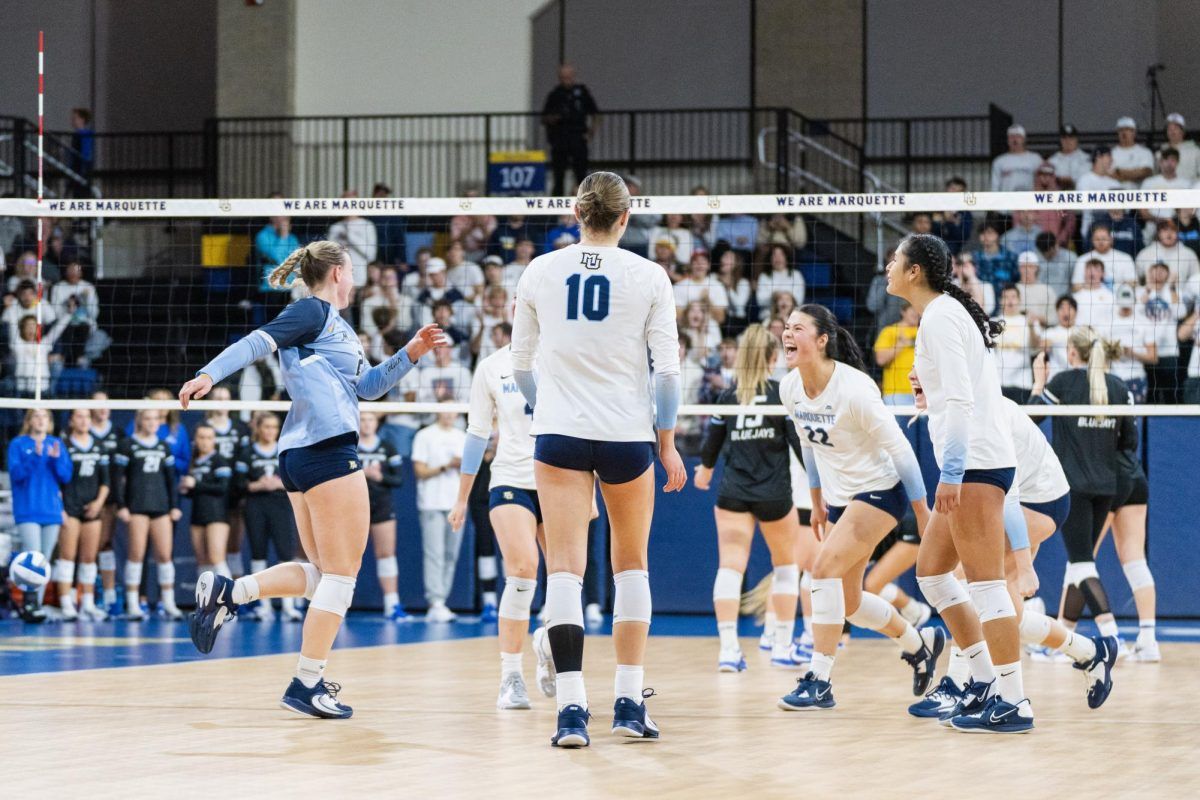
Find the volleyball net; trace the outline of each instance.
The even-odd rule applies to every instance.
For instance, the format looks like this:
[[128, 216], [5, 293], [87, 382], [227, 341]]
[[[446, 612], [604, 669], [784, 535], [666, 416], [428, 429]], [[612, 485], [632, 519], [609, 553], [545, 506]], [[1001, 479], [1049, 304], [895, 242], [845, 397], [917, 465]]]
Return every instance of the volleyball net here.
[[[465, 411], [474, 364], [505, 344], [517, 280], [528, 259], [578, 241], [571, 198], [276, 198], [266, 199], [0, 200], [0, 221], [23, 232], [14, 240], [6, 277], [0, 407], [10, 430], [26, 408], [178, 409], [175, 392], [223, 348], [268, 321], [304, 289], [271, 290], [265, 277], [294, 247], [326, 237], [348, 244], [357, 290], [347, 314], [372, 362], [382, 360], [404, 345], [418, 326], [435, 321], [452, 333], [453, 345], [426, 357], [383, 402], [362, 406], [417, 424], [437, 410]], [[637, 196], [623, 246], [661, 264], [674, 280], [684, 368], [684, 417], [700, 421], [732, 378], [740, 336], [749, 324], [762, 324], [779, 340], [784, 320], [795, 305], [814, 302], [828, 307], [863, 348], [867, 365], [898, 415], [913, 414], [907, 381], [917, 316], [886, 292], [885, 264], [898, 241], [909, 232], [939, 233], [955, 252], [955, 280], [1006, 326], [994, 356], [1006, 394], [1022, 403], [1032, 385], [1034, 356], [1045, 350], [1052, 372], [1066, 369], [1069, 332], [1087, 324], [1122, 348], [1109, 369], [1130, 384], [1139, 405], [1103, 408], [1105, 415], [1182, 416], [1196, 415], [1200, 376], [1192, 350], [1200, 301], [1200, 227], [1194, 221], [1200, 190], [1068, 192]], [[196, 404], [197, 414], [209, 409], [284, 411], [289, 406], [274, 357], [228, 379], [229, 396]], [[782, 414], [781, 406], [722, 409], [732, 413]], [[1038, 408], [1041, 414], [1081, 413], [1079, 408]], [[778, 348], [777, 375], [786, 370]], [[41, 225], [41, 258], [34, 233]]]

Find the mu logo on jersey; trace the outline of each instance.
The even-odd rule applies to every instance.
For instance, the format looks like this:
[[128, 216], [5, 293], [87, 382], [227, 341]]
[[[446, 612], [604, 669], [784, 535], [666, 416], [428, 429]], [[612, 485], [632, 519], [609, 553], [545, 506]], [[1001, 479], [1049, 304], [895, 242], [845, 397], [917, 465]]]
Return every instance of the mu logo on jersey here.
[[601, 265], [600, 253], [593, 253], [583, 252], [581, 255], [581, 263], [586, 269], [593, 270], [599, 269]]

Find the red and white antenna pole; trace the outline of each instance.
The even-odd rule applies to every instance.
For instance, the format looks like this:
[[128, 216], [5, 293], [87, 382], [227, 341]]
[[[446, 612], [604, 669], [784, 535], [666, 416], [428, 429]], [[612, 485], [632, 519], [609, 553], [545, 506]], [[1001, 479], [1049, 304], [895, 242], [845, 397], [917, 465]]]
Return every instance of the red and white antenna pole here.
[[[37, 220], [37, 270], [36, 281], [37, 285], [36, 318], [36, 354], [34, 376], [34, 392], [36, 400], [41, 400], [42, 390], [42, 322], [43, 282], [43, 262], [45, 233], [43, 229], [43, 218], [40, 213]], [[37, 154], [37, 202], [40, 207], [44, 198], [44, 166], [43, 162], [44, 148], [44, 31], [39, 31], [38, 38], [38, 131]]]

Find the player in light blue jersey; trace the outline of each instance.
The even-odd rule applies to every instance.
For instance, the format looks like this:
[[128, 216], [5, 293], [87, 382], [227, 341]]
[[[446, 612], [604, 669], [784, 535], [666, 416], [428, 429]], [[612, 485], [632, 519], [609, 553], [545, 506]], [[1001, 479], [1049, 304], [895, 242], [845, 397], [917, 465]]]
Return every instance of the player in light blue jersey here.
[[223, 351], [178, 392], [184, 410], [192, 399], [204, 398], [214, 384], [278, 350], [286, 388], [293, 402], [280, 438], [279, 474], [295, 514], [301, 542], [309, 563], [287, 562], [235, 581], [212, 572], [202, 573], [196, 585], [197, 608], [189, 620], [192, 638], [200, 652], [211, 652], [218, 630], [242, 605], [260, 599], [304, 596], [310, 601], [296, 674], [280, 702], [284, 708], [318, 718], [348, 718], [353, 709], [335, 699], [340, 687], [323, 679], [326, 660], [351, 601], [369, 530], [369, 494], [357, 451], [359, 423], [358, 398], [376, 399], [392, 388], [420, 357], [444, 341], [441, 330], [433, 324], [420, 329], [407, 346], [378, 366], [370, 368], [358, 336], [338, 313], [349, 305], [353, 284], [351, 260], [342, 245], [320, 240], [295, 251], [272, 273], [271, 284], [282, 287], [296, 269], [313, 295], [290, 305], [274, 320]]

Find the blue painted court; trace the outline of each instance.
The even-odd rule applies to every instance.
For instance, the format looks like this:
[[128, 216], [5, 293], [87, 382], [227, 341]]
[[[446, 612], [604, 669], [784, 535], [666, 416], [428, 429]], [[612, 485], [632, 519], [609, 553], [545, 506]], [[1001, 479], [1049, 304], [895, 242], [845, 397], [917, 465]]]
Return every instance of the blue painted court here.
[[[223, 631], [211, 656], [198, 655], [189, 638], [186, 623], [154, 619], [139, 623], [120, 621], [109, 622], [30, 625], [18, 620], [0, 620], [0, 676], [108, 668], [145, 666], [208, 660], [295, 653], [299, 651], [302, 624], [285, 622], [233, 622]], [[467, 616], [452, 624], [428, 624], [419, 620], [407, 623], [392, 623], [372, 614], [350, 614], [339, 635], [336, 648], [376, 647], [496, 636], [495, 623], [481, 623]], [[699, 615], [658, 615], [654, 620], [652, 633], [659, 636], [714, 637], [716, 631], [711, 617]], [[1158, 626], [1158, 639], [1167, 642], [1200, 642], [1200, 622], [1168, 621]], [[740, 636], [755, 636], [761, 630], [748, 619], [740, 621]], [[1131, 640], [1137, 636], [1137, 624], [1122, 624], [1121, 635]], [[611, 618], [606, 618], [604, 625], [590, 632], [600, 635], [611, 634]], [[855, 631], [855, 637], [878, 638], [877, 634]], [[1082, 628], [1091, 628], [1086, 620]]]

